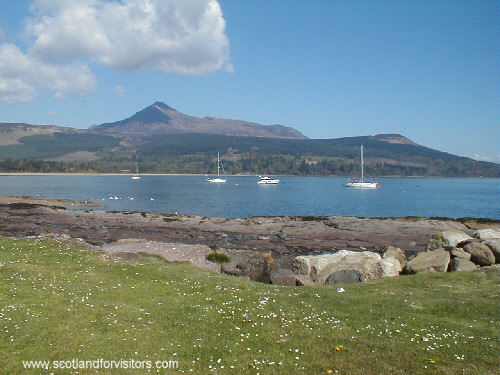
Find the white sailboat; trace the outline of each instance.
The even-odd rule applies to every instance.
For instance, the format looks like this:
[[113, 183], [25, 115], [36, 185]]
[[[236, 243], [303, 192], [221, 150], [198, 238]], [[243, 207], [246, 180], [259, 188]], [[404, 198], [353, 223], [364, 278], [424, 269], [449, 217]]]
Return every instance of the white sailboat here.
[[368, 182], [364, 181], [364, 170], [363, 149], [363, 145], [361, 145], [361, 178], [357, 179], [349, 179], [347, 183], [346, 182], [345, 187], [354, 188], [369, 189], [380, 188], [380, 185], [376, 182]]
[[136, 174], [131, 177], [132, 179], [136, 180], [140, 179], [140, 176], [138, 174], [138, 163], [136, 166]]
[[[206, 176], [206, 181], [208, 182], [221, 183], [225, 183], [226, 181], [226, 179], [220, 177], [220, 169], [222, 164], [220, 162], [220, 156], [218, 151], [217, 166], [217, 177], [209, 178], [210, 177]], [[222, 165], [223, 172], [225, 173], [223, 167]]]

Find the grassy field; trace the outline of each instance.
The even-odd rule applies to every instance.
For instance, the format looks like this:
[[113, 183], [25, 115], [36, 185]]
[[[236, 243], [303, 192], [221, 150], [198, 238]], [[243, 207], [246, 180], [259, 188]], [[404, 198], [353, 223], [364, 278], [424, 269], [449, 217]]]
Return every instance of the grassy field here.
[[[147, 373], [252, 374], [498, 374], [499, 333], [498, 276], [495, 271], [407, 276], [354, 285], [343, 285], [344, 293], [338, 293], [338, 286], [312, 287], [276, 287], [200, 270], [186, 264], [170, 263], [151, 256], [124, 261], [52, 241], [0, 239], [0, 374], [42, 373], [47, 374], [143, 374]], [[47, 361], [44, 369], [26, 370], [23, 361]], [[110, 369], [111, 361], [120, 362], [113, 365], [129, 368]]]

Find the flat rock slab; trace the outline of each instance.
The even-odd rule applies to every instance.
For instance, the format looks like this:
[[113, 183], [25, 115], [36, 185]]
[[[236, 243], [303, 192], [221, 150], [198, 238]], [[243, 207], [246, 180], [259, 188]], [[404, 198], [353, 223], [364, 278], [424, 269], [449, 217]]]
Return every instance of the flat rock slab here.
[[135, 212], [107, 212], [96, 210], [67, 210], [63, 207], [55, 207], [23, 203], [22, 205], [10, 204], [0, 204], [0, 235], [19, 237], [49, 233], [65, 234], [75, 238], [81, 238], [85, 241], [94, 245], [101, 245], [123, 239], [140, 239], [162, 242], [177, 242], [189, 244], [203, 244], [213, 247], [224, 247], [230, 249], [251, 249], [270, 250], [277, 253], [304, 254], [345, 249], [356, 249], [383, 250], [389, 245], [398, 247], [405, 251], [419, 252], [424, 250], [429, 240], [434, 234], [447, 230], [458, 230], [472, 234], [473, 231], [459, 221], [418, 218], [368, 218], [346, 217], [285, 217], [219, 218], [210, 218], [186, 215], [155, 214]]
[[160, 256], [169, 261], [175, 261], [188, 262], [200, 268], [217, 271], [221, 268], [217, 264], [207, 261], [206, 257], [211, 251], [210, 247], [203, 245], [194, 245], [175, 243], [169, 243], [150, 241], [133, 240], [129, 241], [121, 241], [107, 244], [102, 246], [102, 250], [107, 253], [113, 255], [117, 255], [121, 257], [127, 257], [127, 254], [131, 254], [146, 253]]

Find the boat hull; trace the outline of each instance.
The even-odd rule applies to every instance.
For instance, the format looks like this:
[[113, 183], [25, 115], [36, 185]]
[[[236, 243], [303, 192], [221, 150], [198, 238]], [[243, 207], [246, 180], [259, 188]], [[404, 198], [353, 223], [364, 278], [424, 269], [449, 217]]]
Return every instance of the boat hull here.
[[267, 176], [260, 176], [259, 174], [259, 178], [260, 180], [256, 183], [261, 184], [278, 184], [280, 181], [277, 179], [271, 178]]
[[380, 188], [380, 186], [378, 183], [374, 182], [349, 182], [345, 184], [345, 187], [349, 188], [368, 189], [373, 189]]

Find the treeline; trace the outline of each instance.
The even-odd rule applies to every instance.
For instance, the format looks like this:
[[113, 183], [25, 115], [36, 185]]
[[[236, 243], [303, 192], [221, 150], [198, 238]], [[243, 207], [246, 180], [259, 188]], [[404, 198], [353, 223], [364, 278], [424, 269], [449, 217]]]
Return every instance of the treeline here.
[[[215, 174], [217, 152], [221, 153], [226, 174], [319, 175], [360, 176], [359, 159], [360, 145], [364, 145], [366, 176], [385, 176], [499, 177], [499, 164], [477, 161], [413, 144], [391, 143], [368, 136], [331, 139], [288, 139], [243, 137], [203, 134], [174, 134], [136, 143], [126, 142], [121, 143], [119, 138], [95, 134], [77, 134], [55, 133], [51, 135], [40, 135], [21, 138], [22, 144], [0, 146], [0, 172], [75, 173], [117, 173], [134, 172], [138, 163], [141, 173], [178, 173]], [[89, 151], [96, 159], [92, 161], [49, 161], [56, 159], [61, 160], [77, 151]]]
[[[158, 138], [137, 147], [135, 157], [145, 160], [163, 160], [173, 158], [180, 158], [186, 155], [211, 155], [215, 157], [218, 151], [233, 162], [226, 162], [235, 173], [247, 173], [256, 170], [268, 170], [268, 173], [280, 173], [304, 175], [352, 175], [359, 172], [359, 159], [360, 145], [364, 145], [365, 153], [365, 162], [368, 167], [367, 171], [379, 176], [397, 175], [406, 176], [417, 176], [478, 177], [476, 176], [499, 177], [499, 164], [476, 161], [469, 158], [461, 157], [415, 144], [391, 143], [367, 136], [330, 139], [308, 139], [302, 140], [292, 139], [243, 137], [203, 134], [178, 134]], [[306, 163], [310, 159], [318, 163]]]
[[[193, 156], [168, 157], [161, 160], [150, 160], [144, 159], [113, 161], [73, 161], [69, 162], [59, 161], [29, 160], [30, 159], [20, 160], [9, 159], [0, 161], [0, 173], [17, 172], [48, 173], [134, 173], [138, 164], [140, 173], [217, 174], [216, 159], [211, 155], [195, 155]], [[222, 165], [226, 174], [258, 174], [312, 176], [327, 175], [347, 176], [354, 177], [359, 176], [359, 162], [345, 159], [323, 160], [313, 160], [285, 155], [264, 155], [256, 157], [222, 158]], [[365, 177], [374, 176], [380, 177], [387, 176], [433, 176], [456, 177], [494, 177], [486, 172], [482, 173], [480, 169], [472, 169], [458, 163], [451, 164], [437, 162], [433, 167], [421, 166], [409, 166], [378, 162], [365, 164]]]

